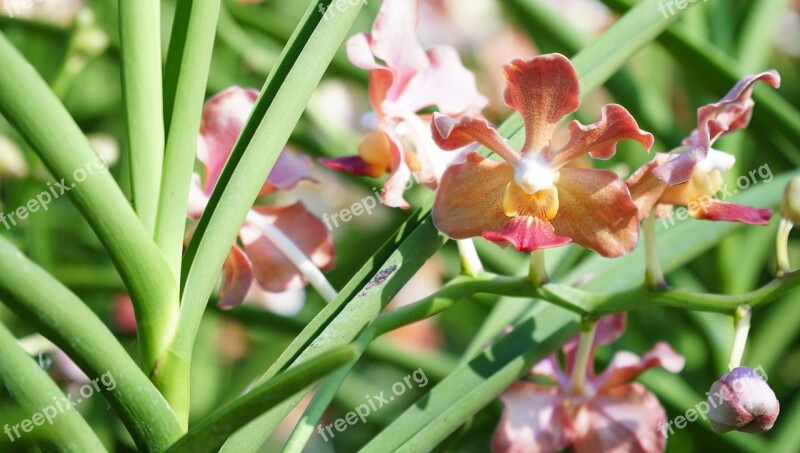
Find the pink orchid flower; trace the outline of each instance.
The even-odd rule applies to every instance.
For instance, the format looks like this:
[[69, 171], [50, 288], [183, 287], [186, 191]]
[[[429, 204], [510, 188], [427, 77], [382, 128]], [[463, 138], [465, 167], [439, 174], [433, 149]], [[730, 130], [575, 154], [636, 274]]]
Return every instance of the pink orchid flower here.
[[[578, 338], [567, 343], [563, 348], [566, 358], [566, 373], [561, 369], [555, 354], [537, 364], [531, 371], [531, 375], [549, 378], [555, 382], [556, 386], [547, 386], [524, 381], [516, 382], [500, 396], [505, 408], [500, 423], [493, 437], [493, 449], [499, 452], [539, 453], [560, 451], [570, 446], [578, 453], [641, 452], [662, 452], [666, 440], [660, 428], [666, 422], [666, 414], [656, 397], [640, 384], [629, 382], [650, 368], [658, 365], [676, 374], [684, 367], [684, 359], [665, 343], [659, 343], [641, 358], [630, 352], [624, 351], [617, 352], [604, 372], [596, 376], [592, 364], [587, 369], [586, 383], [582, 394], [573, 392], [569, 376], [574, 370]], [[622, 335], [625, 325], [625, 314], [618, 314], [602, 318], [598, 323], [593, 348], [612, 343]], [[593, 364], [594, 348], [589, 359]]]
[[627, 183], [640, 212], [640, 218], [646, 217], [655, 205], [657, 217], [669, 216], [673, 205], [687, 205], [689, 215], [695, 218], [716, 221], [728, 221], [759, 225], [767, 225], [772, 214], [771, 209], [759, 209], [718, 200], [713, 198], [724, 186], [723, 173], [729, 171], [735, 163], [735, 156], [712, 148], [713, 144], [721, 137], [746, 127], [750, 122], [754, 105], [751, 95], [755, 84], [761, 80], [776, 88], [780, 87], [780, 76], [775, 70], [743, 77], [721, 100], [698, 109], [698, 127], [683, 141], [683, 145], [670, 153], [658, 153], [655, 159], [642, 167], [630, 177]]
[[464, 67], [457, 52], [452, 47], [438, 46], [425, 51], [414, 34], [418, 21], [418, 0], [384, 0], [371, 32], [355, 35], [347, 43], [346, 47], [350, 61], [360, 68], [370, 71], [369, 91], [370, 101], [376, 117], [376, 126], [362, 138], [357, 156], [321, 160], [329, 168], [363, 176], [377, 177], [390, 172], [382, 192], [382, 200], [387, 206], [406, 208], [410, 207], [403, 196], [413, 174], [421, 182], [433, 188], [448, 162], [430, 138], [429, 115], [418, 115], [420, 111], [434, 106], [453, 115], [478, 112], [488, 103], [487, 99], [478, 92], [474, 75]]
[[[332, 237], [321, 221], [299, 202], [286, 206], [254, 206], [249, 212], [239, 234], [243, 247], [234, 244], [224, 264], [219, 306], [229, 308], [239, 305], [248, 294], [254, 278], [261, 290], [276, 293], [303, 288], [307, 282], [304, 276], [286, 255], [285, 245], [298, 249], [315, 265], [322, 270], [329, 270], [334, 264], [334, 253]], [[254, 90], [232, 87], [220, 93], [207, 102], [204, 108], [200, 133], [198, 140], [197, 156], [205, 168], [205, 183], [201, 185], [199, 175], [194, 174], [189, 203], [189, 218], [199, 219], [207, 204], [211, 193], [254, 105], [259, 92]], [[261, 190], [260, 196], [279, 190], [290, 189], [303, 180], [311, 180], [311, 159], [283, 150]]]
[[443, 150], [454, 150], [476, 141], [502, 158], [506, 162], [496, 162], [473, 152], [467, 155], [466, 161], [449, 167], [442, 178], [433, 210], [433, 219], [437, 227], [448, 236], [458, 239], [480, 236], [504, 246], [510, 244], [520, 251], [530, 252], [538, 249], [560, 246], [572, 241], [608, 257], [615, 257], [632, 252], [638, 241], [638, 212], [624, 183], [613, 172], [606, 170], [571, 168], [565, 166], [587, 153], [595, 159], [609, 159], [615, 154], [617, 142], [631, 138], [649, 149], [653, 143], [653, 136], [641, 130], [634, 119], [624, 107], [614, 104], [605, 105], [598, 122], [585, 126], [576, 121], [569, 125], [570, 140], [562, 149], [551, 149], [551, 140], [560, 119], [578, 110], [580, 102], [578, 77], [570, 61], [561, 54], [537, 56], [530, 60], [515, 60], [504, 67], [508, 84], [505, 94], [505, 102], [522, 115], [526, 137], [521, 153], [517, 153], [503, 137], [483, 119], [467, 117], [458, 120], [435, 113], [432, 128], [434, 139]]

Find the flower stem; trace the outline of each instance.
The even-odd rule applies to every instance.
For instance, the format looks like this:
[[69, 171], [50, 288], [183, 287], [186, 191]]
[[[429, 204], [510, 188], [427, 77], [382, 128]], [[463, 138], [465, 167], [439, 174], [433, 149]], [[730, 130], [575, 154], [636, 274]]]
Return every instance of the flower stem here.
[[776, 244], [777, 262], [778, 266], [777, 271], [777, 277], [781, 277], [786, 273], [790, 272], [791, 268], [788, 253], [788, 245], [789, 235], [793, 227], [793, 222], [785, 218], [781, 218], [779, 228], [776, 239]]
[[749, 306], [741, 306], [736, 311], [734, 315], [734, 321], [735, 331], [734, 340], [728, 365], [729, 371], [740, 366], [749, 334], [752, 311]]
[[546, 283], [549, 279], [546, 268], [544, 257], [544, 250], [537, 250], [530, 253], [529, 280], [536, 286]]
[[659, 261], [654, 222], [655, 213], [652, 209], [650, 213], [644, 220], [642, 225], [645, 243], [646, 269], [645, 281], [647, 286], [654, 288], [663, 287], [666, 285], [662, 270]]
[[581, 331], [579, 343], [574, 365], [572, 371], [571, 389], [573, 394], [579, 395], [583, 394], [588, 366], [591, 355], [597, 325], [596, 321], [585, 318], [581, 324]]
[[330, 283], [321, 271], [289, 237], [259, 214], [252, 211], [248, 214], [248, 220], [258, 227], [261, 231], [294, 265], [308, 280], [327, 303], [331, 301], [337, 296], [338, 292]]
[[462, 268], [466, 274], [474, 277], [485, 271], [476, 249], [474, 243], [471, 239], [465, 239], [463, 240], [458, 240], [457, 244], [461, 259]]

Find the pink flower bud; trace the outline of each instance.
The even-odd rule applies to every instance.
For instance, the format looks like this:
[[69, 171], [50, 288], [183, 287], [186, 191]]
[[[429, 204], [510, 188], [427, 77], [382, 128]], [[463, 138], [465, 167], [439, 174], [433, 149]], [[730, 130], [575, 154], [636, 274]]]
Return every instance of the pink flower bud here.
[[708, 415], [713, 430], [718, 433], [722, 433], [734, 430], [750, 433], [764, 432], [771, 429], [779, 413], [779, 403], [774, 393], [764, 378], [752, 369], [745, 367], [738, 367], [714, 382], [708, 395], [708, 403], [711, 408]]

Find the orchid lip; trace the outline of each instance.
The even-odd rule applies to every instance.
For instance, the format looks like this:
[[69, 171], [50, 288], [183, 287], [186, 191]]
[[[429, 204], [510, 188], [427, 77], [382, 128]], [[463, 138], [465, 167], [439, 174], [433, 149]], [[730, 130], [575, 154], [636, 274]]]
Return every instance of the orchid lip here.
[[707, 156], [701, 161], [697, 163], [696, 168], [704, 172], [709, 173], [714, 170], [717, 170], [723, 173], [730, 170], [735, 165], [736, 160], [735, 156], [725, 152], [716, 150], [710, 147]]
[[534, 194], [540, 191], [548, 189], [554, 185], [556, 181], [556, 172], [542, 159], [538, 156], [533, 156], [529, 155], [522, 158], [515, 166], [514, 182], [528, 194]]

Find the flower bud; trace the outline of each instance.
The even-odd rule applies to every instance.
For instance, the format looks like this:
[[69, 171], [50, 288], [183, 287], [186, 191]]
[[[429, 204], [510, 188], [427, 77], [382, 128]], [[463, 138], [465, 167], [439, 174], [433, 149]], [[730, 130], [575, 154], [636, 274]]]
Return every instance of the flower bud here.
[[788, 220], [794, 224], [800, 224], [800, 176], [795, 177], [786, 185], [781, 205], [781, 215], [784, 219]]
[[723, 376], [712, 384], [708, 399], [710, 409], [708, 414], [712, 429], [719, 434], [733, 430], [751, 433], [765, 432], [771, 429], [779, 413], [779, 403], [774, 393], [765, 380], [752, 369], [745, 367], [738, 367]]

